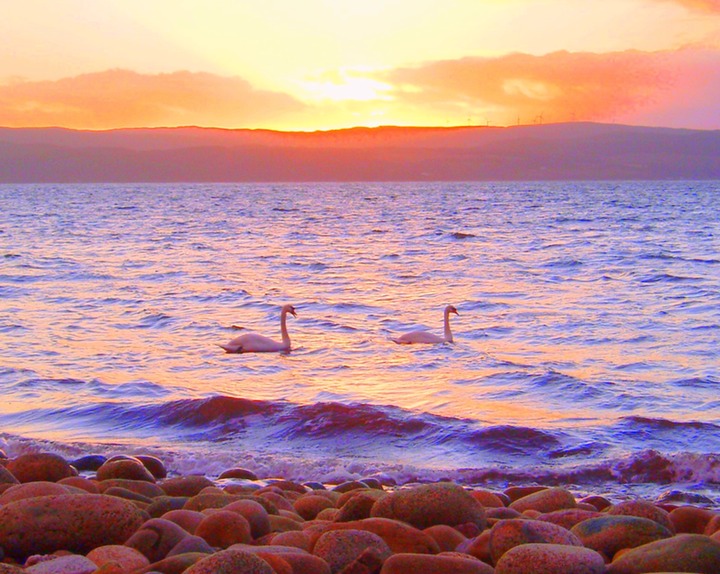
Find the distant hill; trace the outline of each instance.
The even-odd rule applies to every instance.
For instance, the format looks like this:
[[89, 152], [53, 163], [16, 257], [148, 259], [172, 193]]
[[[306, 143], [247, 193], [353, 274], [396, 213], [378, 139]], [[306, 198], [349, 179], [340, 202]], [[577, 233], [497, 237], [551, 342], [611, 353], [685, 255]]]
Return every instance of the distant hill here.
[[496, 127], [417, 128], [395, 127], [363, 128], [308, 133], [261, 130], [232, 130], [190, 127], [84, 131], [59, 128], [0, 128], [0, 183], [149, 182], [366, 181], [561, 180], [619, 180], [720, 179], [720, 132], [589, 123], [567, 123], [500, 128]]

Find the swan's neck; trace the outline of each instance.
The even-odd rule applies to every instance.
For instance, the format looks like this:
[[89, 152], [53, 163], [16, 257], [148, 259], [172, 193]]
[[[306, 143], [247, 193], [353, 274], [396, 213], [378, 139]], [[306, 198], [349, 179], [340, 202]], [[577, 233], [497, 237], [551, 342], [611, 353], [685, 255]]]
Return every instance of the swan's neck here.
[[288, 333], [287, 326], [286, 322], [287, 312], [283, 311], [281, 314], [281, 332], [282, 340], [285, 345], [289, 347], [290, 345], [290, 338]]
[[450, 327], [450, 313], [446, 311], [444, 315], [444, 337], [446, 341], [452, 343], [453, 339], [452, 333]]

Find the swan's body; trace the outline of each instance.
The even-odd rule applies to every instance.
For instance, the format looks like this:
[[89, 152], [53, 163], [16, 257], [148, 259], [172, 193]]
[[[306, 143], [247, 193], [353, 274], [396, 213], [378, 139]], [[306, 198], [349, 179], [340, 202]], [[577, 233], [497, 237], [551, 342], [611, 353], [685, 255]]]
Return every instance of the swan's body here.
[[256, 333], [247, 333], [236, 337], [227, 343], [219, 346], [229, 353], [268, 352], [285, 352], [290, 350], [291, 346], [290, 338], [287, 330], [286, 319], [288, 313], [296, 317], [296, 311], [292, 305], [283, 305], [280, 317], [282, 341], [277, 341]]
[[440, 336], [427, 331], [419, 330], [409, 332], [391, 340], [398, 344], [436, 344], [449, 342], [453, 343], [453, 338], [450, 326], [449, 317], [451, 313], [458, 315], [457, 309], [453, 305], [448, 305], [444, 310], [444, 335]]

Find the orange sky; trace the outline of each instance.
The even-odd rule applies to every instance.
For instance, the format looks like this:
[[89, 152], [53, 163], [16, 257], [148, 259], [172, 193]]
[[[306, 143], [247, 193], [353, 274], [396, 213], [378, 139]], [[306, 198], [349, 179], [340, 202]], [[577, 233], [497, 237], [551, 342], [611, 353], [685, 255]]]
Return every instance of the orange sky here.
[[0, 27], [0, 126], [59, 126], [87, 129], [189, 125], [307, 130], [384, 125], [508, 125], [583, 120], [720, 130], [720, 0], [381, 0], [141, 0], [25, 0], [4, 6]]

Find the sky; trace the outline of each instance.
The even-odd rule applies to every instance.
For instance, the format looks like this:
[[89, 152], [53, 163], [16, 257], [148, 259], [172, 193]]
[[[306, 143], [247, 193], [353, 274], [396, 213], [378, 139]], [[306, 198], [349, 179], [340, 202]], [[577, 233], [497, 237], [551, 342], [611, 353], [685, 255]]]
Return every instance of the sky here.
[[508, 125], [584, 121], [701, 129], [720, 129], [720, 0], [0, 0], [0, 126], [93, 129], [197, 125], [207, 127], [314, 131], [362, 126], [396, 125], [403, 126]]

